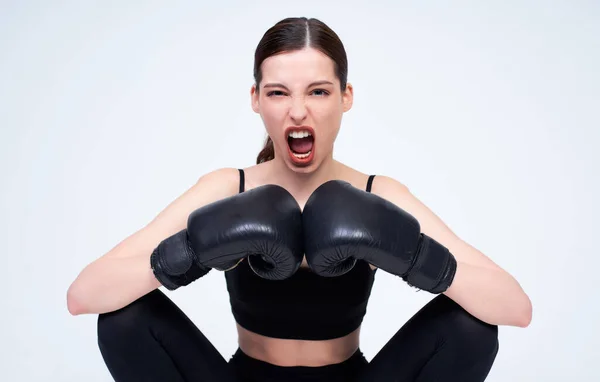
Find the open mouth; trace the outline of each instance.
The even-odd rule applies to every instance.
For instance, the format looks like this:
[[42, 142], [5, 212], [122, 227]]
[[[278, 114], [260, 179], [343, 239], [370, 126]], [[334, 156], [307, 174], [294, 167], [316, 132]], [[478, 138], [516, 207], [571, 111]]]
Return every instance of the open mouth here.
[[314, 135], [310, 129], [295, 129], [289, 132], [287, 138], [290, 157], [295, 163], [304, 164], [310, 161], [314, 155]]

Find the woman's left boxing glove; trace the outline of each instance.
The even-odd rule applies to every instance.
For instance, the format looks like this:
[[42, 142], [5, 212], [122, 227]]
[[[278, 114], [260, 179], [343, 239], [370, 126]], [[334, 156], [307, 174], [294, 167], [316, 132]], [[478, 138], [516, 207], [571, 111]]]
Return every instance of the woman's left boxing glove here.
[[412, 286], [435, 293], [440, 293], [446, 290], [452, 282], [456, 271], [456, 261], [453, 255], [443, 246], [431, 238], [421, 233], [419, 222], [412, 216], [394, 204], [379, 196], [354, 187], [346, 182], [335, 180], [325, 183], [317, 188], [307, 201], [303, 213], [306, 257], [309, 265], [314, 272], [323, 276], [337, 276], [351, 270], [357, 260], [363, 260], [383, 270], [401, 277]]

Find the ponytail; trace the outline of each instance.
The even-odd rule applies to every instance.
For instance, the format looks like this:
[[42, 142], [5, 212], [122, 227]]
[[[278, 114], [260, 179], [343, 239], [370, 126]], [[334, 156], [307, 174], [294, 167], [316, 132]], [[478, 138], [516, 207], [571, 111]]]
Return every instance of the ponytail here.
[[267, 139], [265, 143], [263, 148], [258, 155], [256, 163], [258, 164], [269, 161], [274, 159], [274, 148], [272, 139], [268, 136]]

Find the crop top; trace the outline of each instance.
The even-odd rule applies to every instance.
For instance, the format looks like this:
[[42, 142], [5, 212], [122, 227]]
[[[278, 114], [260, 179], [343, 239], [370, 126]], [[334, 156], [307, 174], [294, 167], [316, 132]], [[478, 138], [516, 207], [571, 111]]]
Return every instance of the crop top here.
[[[360, 260], [349, 272], [337, 277], [326, 277], [318, 276], [309, 269], [304, 267], [299, 268], [294, 275], [284, 280], [270, 280], [262, 278], [253, 272], [246, 261], [242, 261], [238, 266], [224, 273], [229, 294], [232, 313], [237, 323], [247, 330], [269, 337], [287, 339], [314, 340], [324, 340], [342, 337], [352, 332], [360, 326], [367, 309], [376, 271], [367, 262]], [[240, 168], [240, 193], [245, 191], [244, 172]], [[366, 191], [370, 192], [374, 175], [370, 175]]]

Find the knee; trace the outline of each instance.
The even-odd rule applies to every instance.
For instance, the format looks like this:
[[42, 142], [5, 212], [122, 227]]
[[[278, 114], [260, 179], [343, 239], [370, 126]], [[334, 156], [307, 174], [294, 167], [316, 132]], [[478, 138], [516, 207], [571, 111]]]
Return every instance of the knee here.
[[155, 290], [124, 307], [115, 311], [99, 314], [97, 321], [97, 330], [98, 340], [100, 344], [108, 344], [114, 341], [122, 342], [124, 340], [134, 337], [147, 328], [147, 324], [151, 316], [155, 314], [157, 310], [157, 302], [160, 298], [159, 294], [163, 294], [159, 290]]
[[496, 358], [495, 357], [499, 349], [498, 326], [486, 323], [478, 319], [462, 308], [456, 309], [452, 321], [452, 327], [450, 331], [457, 338], [455, 338], [465, 352], [469, 353], [476, 357]]

